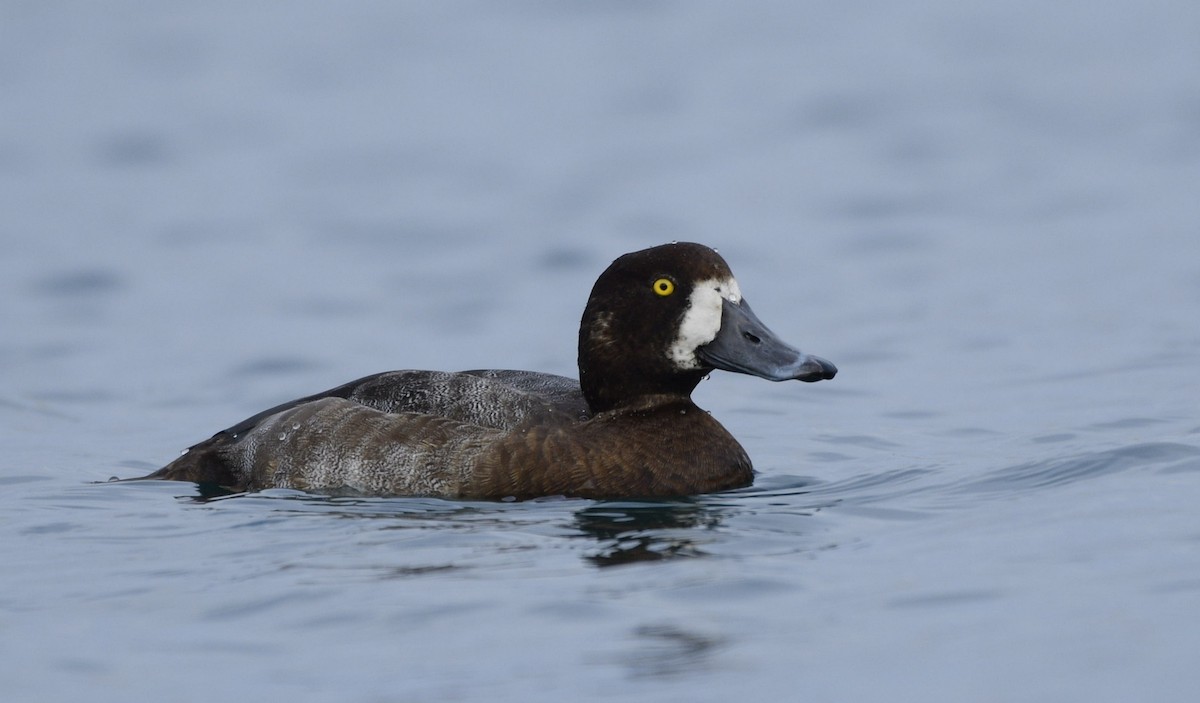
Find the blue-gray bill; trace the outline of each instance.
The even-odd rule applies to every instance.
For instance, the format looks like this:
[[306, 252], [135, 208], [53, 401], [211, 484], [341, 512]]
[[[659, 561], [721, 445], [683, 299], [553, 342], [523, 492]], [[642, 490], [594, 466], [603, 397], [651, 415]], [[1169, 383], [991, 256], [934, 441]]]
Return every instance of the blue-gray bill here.
[[831, 379], [837, 374], [837, 368], [827, 360], [798, 350], [779, 339], [754, 313], [744, 299], [737, 304], [725, 299], [723, 305], [720, 331], [715, 339], [697, 350], [697, 355], [702, 362], [716, 369], [748, 374], [774, 381], [797, 380], [808, 382]]

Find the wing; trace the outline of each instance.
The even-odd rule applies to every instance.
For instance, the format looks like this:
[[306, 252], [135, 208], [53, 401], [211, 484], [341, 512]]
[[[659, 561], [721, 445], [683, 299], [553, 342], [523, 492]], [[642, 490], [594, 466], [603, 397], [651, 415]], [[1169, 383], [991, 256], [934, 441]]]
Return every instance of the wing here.
[[214, 450], [233, 475], [235, 484], [241, 491], [285, 487], [330, 494], [401, 495], [457, 497], [464, 493], [478, 457], [507, 432], [428, 414], [383, 412], [347, 399], [326, 396], [273, 414], [235, 441], [227, 442]]
[[221, 432], [235, 436], [245, 433], [269, 416], [326, 397], [343, 398], [388, 413], [408, 412], [440, 416], [486, 427], [504, 429], [539, 420], [581, 421], [591, 416], [577, 381], [566, 377], [526, 371], [478, 370], [457, 373], [419, 370], [401, 370], [370, 375], [326, 391], [284, 403], [261, 412]]

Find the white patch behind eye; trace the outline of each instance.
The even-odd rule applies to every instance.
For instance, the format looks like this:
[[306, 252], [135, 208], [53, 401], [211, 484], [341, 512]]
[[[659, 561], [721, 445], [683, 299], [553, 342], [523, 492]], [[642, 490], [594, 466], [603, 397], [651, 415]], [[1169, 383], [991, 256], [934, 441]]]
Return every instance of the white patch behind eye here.
[[678, 335], [668, 350], [668, 356], [678, 368], [685, 370], [694, 370], [703, 368], [696, 357], [695, 350], [716, 338], [720, 328], [724, 300], [740, 304], [741, 296], [740, 286], [733, 277], [725, 279], [709, 279], [696, 283], [689, 297], [689, 305], [680, 323]]

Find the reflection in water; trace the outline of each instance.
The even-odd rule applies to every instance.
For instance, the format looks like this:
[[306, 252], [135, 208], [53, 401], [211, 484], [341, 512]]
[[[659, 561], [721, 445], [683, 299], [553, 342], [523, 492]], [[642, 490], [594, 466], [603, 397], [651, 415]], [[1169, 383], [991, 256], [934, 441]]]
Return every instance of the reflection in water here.
[[[325, 496], [289, 489], [270, 489], [249, 493], [229, 493], [215, 484], [188, 484], [187, 495], [176, 495], [184, 503], [230, 511], [252, 517], [256, 526], [269, 516], [288, 522], [293, 515], [374, 521], [376, 528], [364, 534], [393, 533], [387, 541], [420, 541], [422, 560], [414, 563], [403, 553], [400, 566], [390, 559], [378, 568], [388, 576], [424, 575], [489, 565], [504, 552], [568, 540], [584, 563], [600, 567], [643, 562], [714, 556], [722, 553], [729, 531], [756, 537], [737, 551], [741, 555], [759, 552], [782, 553], [809, 550], [814, 545], [800, 538], [801, 527], [796, 518], [809, 517], [831, 502], [823, 499], [799, 509], [791, 499], [806, 492], [790, 482], [773, 487], [753, 487], [695, 499], [603, 501], [551, 498], [519, 502], [454, 501], [438, 498]], [[128, 484], [136, 481], [124, 480], [111, 483]]]
[[633, 677], [663, 677], [683, 674], [710, 666], [714, 654], [725, 642], [722, 638], [701, 633], [672, 624], [641, 625], [633, 631], [637, 646], [622, 658]]
[[234, 495], [238, 493], [216, 483], [206, 482], [194, 483], [197, 493], [192, 499], [194, 502], [203, 503], [212, 500]]
[[[206, 503], [211, 501], [234, 496], [244, 495], [244, 493], [235, 491], [216, 483], [208, 482], [191, 483], [187, 482], [169, 482], [168, 485], [186, 487], [193, 493], [189, 495], [178, 495], [181, 500], [196, 503]], [[112, 476], [104, 481], [94, 481], [93, 484], [124, 484], [135, 483], [157, 484], [162, 482], [140, 476], [132, 478], [121, 478], [117, 476]], [[138, 469], [146, 473], [153, 471], [139, 464]]]
[[596, 539], [600, 543], [598, 549], [586, 555], [584, 559], [600, 567], [683, 557], [697, 557], [705, 554], [697, 545], [697, 528], [711, 529], [721, 523], [721, 514], [715, 506], [689, 501], [650, 501], [644, 502], [631, 501], [627, 502], [601, 502], [575, 512], [575, 525], [585, 536]]

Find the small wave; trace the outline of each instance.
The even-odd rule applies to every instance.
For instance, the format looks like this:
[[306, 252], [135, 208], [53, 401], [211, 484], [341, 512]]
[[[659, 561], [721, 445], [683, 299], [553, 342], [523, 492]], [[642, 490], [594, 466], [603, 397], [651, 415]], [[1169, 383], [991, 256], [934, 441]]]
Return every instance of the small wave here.
[[1200, 448], [1177, 443], [1157, 442], [1140, 444], [1066, 457], [1027, 463], [996, 470], [981, 478], [962, 483], [954, 488], [955, 492], [980, 493], [1009, 493], [1064, 485], [1127, 470], [1153, 468], [1170, 471], [1200, 470]]
[[941, 474], [940, 470], [932, 468], [907, 468], [857, 475], [844, 479], [820, 484], [811, 489], [814, 497], [832, 501], [843, 506], [847, 504], [859, 506], [886, 501], [892, 501], [928, 491], [936, 487], [929, 482]]
[[[894, 519], [914, 519], [925, 515], [925, 509], [947, 509], [946, 497], [967, 495], [993, 497], [1051, 488], [1093, 479], [1124, 471], [1151, 470], [1160, 474], [1200, 471], [1200, 447], [1172, 442], [1150, 442], [1068, 456], [1053, 457], [984, 471], [968, 478], [949, 479], [955, 472], [951, 466], [915, 467], [858, 475], [835, 481], [813, 483], [804, 490], [814, 502], [824, 500], [844, 511]], [[895, 515], [885, 515], [883, 511], [897, 511]]]

